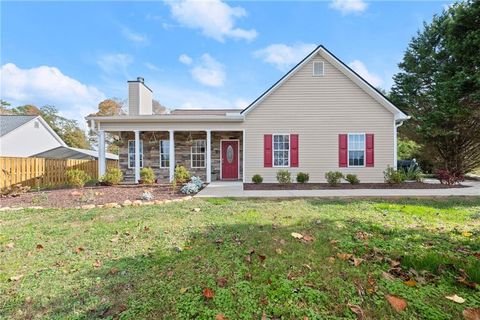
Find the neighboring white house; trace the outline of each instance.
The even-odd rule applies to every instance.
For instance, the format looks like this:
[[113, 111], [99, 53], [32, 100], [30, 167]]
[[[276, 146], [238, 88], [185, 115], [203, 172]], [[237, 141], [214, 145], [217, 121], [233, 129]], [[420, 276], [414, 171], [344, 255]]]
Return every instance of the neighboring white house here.
[[[97, 151], [74, 148], [68, 146], [47, 123], [41, 116], [29, 115], [0, 115], [0, 156], [13, 157], [28, 157], [32, 156], [48, 158], [65, 159], [94, 159], [99, 157]], [[118, 156], [108, 153], [105, 158], [117, 160]]]

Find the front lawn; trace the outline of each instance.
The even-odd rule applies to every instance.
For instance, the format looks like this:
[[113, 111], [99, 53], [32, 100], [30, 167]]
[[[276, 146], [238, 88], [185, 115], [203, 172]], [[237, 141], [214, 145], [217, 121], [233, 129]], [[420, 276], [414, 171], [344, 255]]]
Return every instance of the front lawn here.
[[[0, 212], [0, 318], [27, 319], [33, 318], [64, 319], [120, 318], [131, 319], [355, 319], [360, 313], [367, 319], [462, 319], [463, 309], [480, 307], [480, 267], [480, 198], [474, 199], [371, 201], [290, 200], [284, 201], [215, 199], [189, 201], [158, 206], [84, 210], [72, 209], [31, 210]], [[403, 311], [397, 312], [386, 299], [387, 295], [395, 296], [398, 308], [406, 307]], [[459, 304], [444, 297], [456, 295], [466, 300]]]

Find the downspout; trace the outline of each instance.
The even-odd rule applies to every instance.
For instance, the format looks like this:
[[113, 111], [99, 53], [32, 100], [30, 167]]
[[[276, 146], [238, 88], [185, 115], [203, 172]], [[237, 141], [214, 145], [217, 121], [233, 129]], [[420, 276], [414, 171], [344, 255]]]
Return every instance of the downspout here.
[[398, 150], [397, 132], [398, 126], [399, 128], [402, 124], [403, 126], [403, 121], [400, 121], [398, 124], [395, 119], [394, 122], [394, 167], [396, 171], [398, 168], [398, 154], [397, 156]]

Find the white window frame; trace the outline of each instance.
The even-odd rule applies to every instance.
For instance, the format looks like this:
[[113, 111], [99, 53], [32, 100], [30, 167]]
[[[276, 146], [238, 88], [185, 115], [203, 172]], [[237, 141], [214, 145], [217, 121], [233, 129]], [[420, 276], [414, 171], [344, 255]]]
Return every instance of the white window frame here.
[[[348, 133], [347, 138], [347, 166], [349, 167], [358, 168], [365, 167], [366, 165], [366, 134], [364, 133]], [[363, 151], [364, 155], [363, 160], [364, 158], [363, 165], [350, 165], [350, 159], [349, 152], [351, 151]], [[354, 149], [350, 150], [350, 136], [357, 136], [359, 135], [363, 136], [363, 149]]]
[[[170, 164], [170, 158], [171, 160], [170, 153], [170, 148], [169, 143], [170, 145], [170, 140], [166, 139], [162, 139], [159, 143], [159, 168], [169, 168]], [[168, 147], [166, 148], [167, 152], [165, 153], [169, 156], [168, 157], [165, 161], [169, 163], [168, 164], [164, 166], [162, 166], [162, 142], [165, 143], [165, 142], [168, 143]]]
[[[325, 71], [324, 67], [325, 67], [324, 61], [322, 61], [316, 60], [318, 61], [313, 61], [312, 74], [315, 77], [321, 77], [325, 75]], [[321, 63], [322, 65], [322, 73], [320, 74], [315, 74], [315, 64], [317, 63]]]
[[[291, 147], [290, 142], [291, 144], [291, 139], [290, 134], [278, 133], [274, 134], [272, 134], [272, 144], [271, 148], [272, 152], [272, 167], [285, 168], [286, 168], [290, 167]], [[288, 151], [288, 161], [287, 165], [275, 165], [275, 148], [274, 150], [275, 142], [275, 136], [288, 136], [288, 143], [289, 147], [287, 151]], [[285, 151], [285, 149], [280, 149], [282, 150], [277, 150], [280, 151]]]
[[[135, 168], [135, 140], [128, 140], [127, 149], [127, 160], [128, 168], [131, 169]], [[140, 168], [143, 168], [143, 140], [140, 140]], [[130, 151], [130, 143], [133, 143], [134, 147], [134, 150], [132, 154]], [[133, 161], [134, 165], [132, 167], [130, 164], [130, 155], [134, 156], [133, 157]]]
[[[190, 151], [191, 157], [190, 161], [191, 167], [192, 169], [199, 168], [206, 168], [206, 161], [207, 163], [206, 154], [206, 150], [207, 146], [206, 139], [195, 139], [197, 140], [193, 140], [193, 143], [191, 147], [191, 153]], [[193, 157], [194, 153], [196, 155], [203, 155], [204, 157], [204, 165], [202, 166], [194, 166], [193, 163]], [[200, 141], [203, 141], [204, 143], [204, 147], [205, 151], [203, 153], [201, 152], [193, 152], [193, 148], [194, 148], [193, 144], [195, 144]]]

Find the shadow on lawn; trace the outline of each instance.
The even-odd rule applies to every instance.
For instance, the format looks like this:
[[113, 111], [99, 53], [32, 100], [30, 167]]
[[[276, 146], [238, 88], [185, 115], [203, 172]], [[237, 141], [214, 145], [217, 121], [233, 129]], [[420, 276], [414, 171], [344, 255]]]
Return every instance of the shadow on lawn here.
[[[89, 319], [98, 318], [205, 319], [214, 319], [216, 314], [223, 314], [229, 319], [260, 319], [263, 312], [271, 319], [297, 319], [307, 316], [310, 320], [328, 317], [355, 317], [346, 304], [350, 302], [361, 305], [367, 318], [398, 319], [398, 314], [394, 313], [382, 295], [392, 289], [378, 275], [389, 268], [385, 262], [366, 261], [357, 268], [344, 261], [337, 260], [332, 264], [326, 260], [340, 252], [352, 253], [360, 257], [377, 247], [388, 257], [409, 262], [403, 267], [422, 267], [436, 274], [441, 265], [453, 265], [446, 274], [442, 275], [459, 294], [466, 297], [475, 290], [463, 288], [454, 283], [455, 270], [463, 268], [470, 272], [475, 269], [480, 270], [480, 263], [451, 250], [458, 247], [465, 247], [466, 243], [452, 238], [448, 235], [424, 229], [381, 229], [376, 225], [352, 219], [346, 227], [339, 226], [337, 220], [326, 219], [319, 222], [314, 219], [285, 227], [268, 224], [236, 224], [211, 227], [202, 232], [192, 232], [187, 242], [179, 248], [153, 248], [150, 254], [104, 261], [99, 268], [77, 273], [78, 282], [85, 278], [98, 279], [95, 285], [76, 292], [64, 292], [59, 300], [50, 302], [43, 310], [50, 317], [60, 318], [65, 317]], [[425, 306], [436, 310], [437, 314], [459, 319], [464, 306], [448, 303], [430, 287], [423, 301], [416, 296], [406, 297], [410, 304], [404, 317], [421, 316]], [[366, 289], [371, 273], [376, 275], [378, 294], [359, 296], [359, 284]], [[302, 242], [291, 237], [292, 232], [313, 235], [316, 241]], [[354, 238], [357, 230], [373, 234], [367, 242]], [[431, 245], [430, 256], [418, 254], [418, 246], [427, 243]], [[213, 299], [204, 298], [201, 291], [205, 288], [210, 288], [216, 293]], [[291, 218], [278, 215], [279, 224]], [[33, 316], [36, 307], [24, 305], [25, 309], [31, 310]], [[480, 250], [478, 243], [472, 250]], [[331, 243], [332, 238], [338, 240], [336, 244]], [[480, 281], [480, 275], [476, 273], [476, 279]]]

